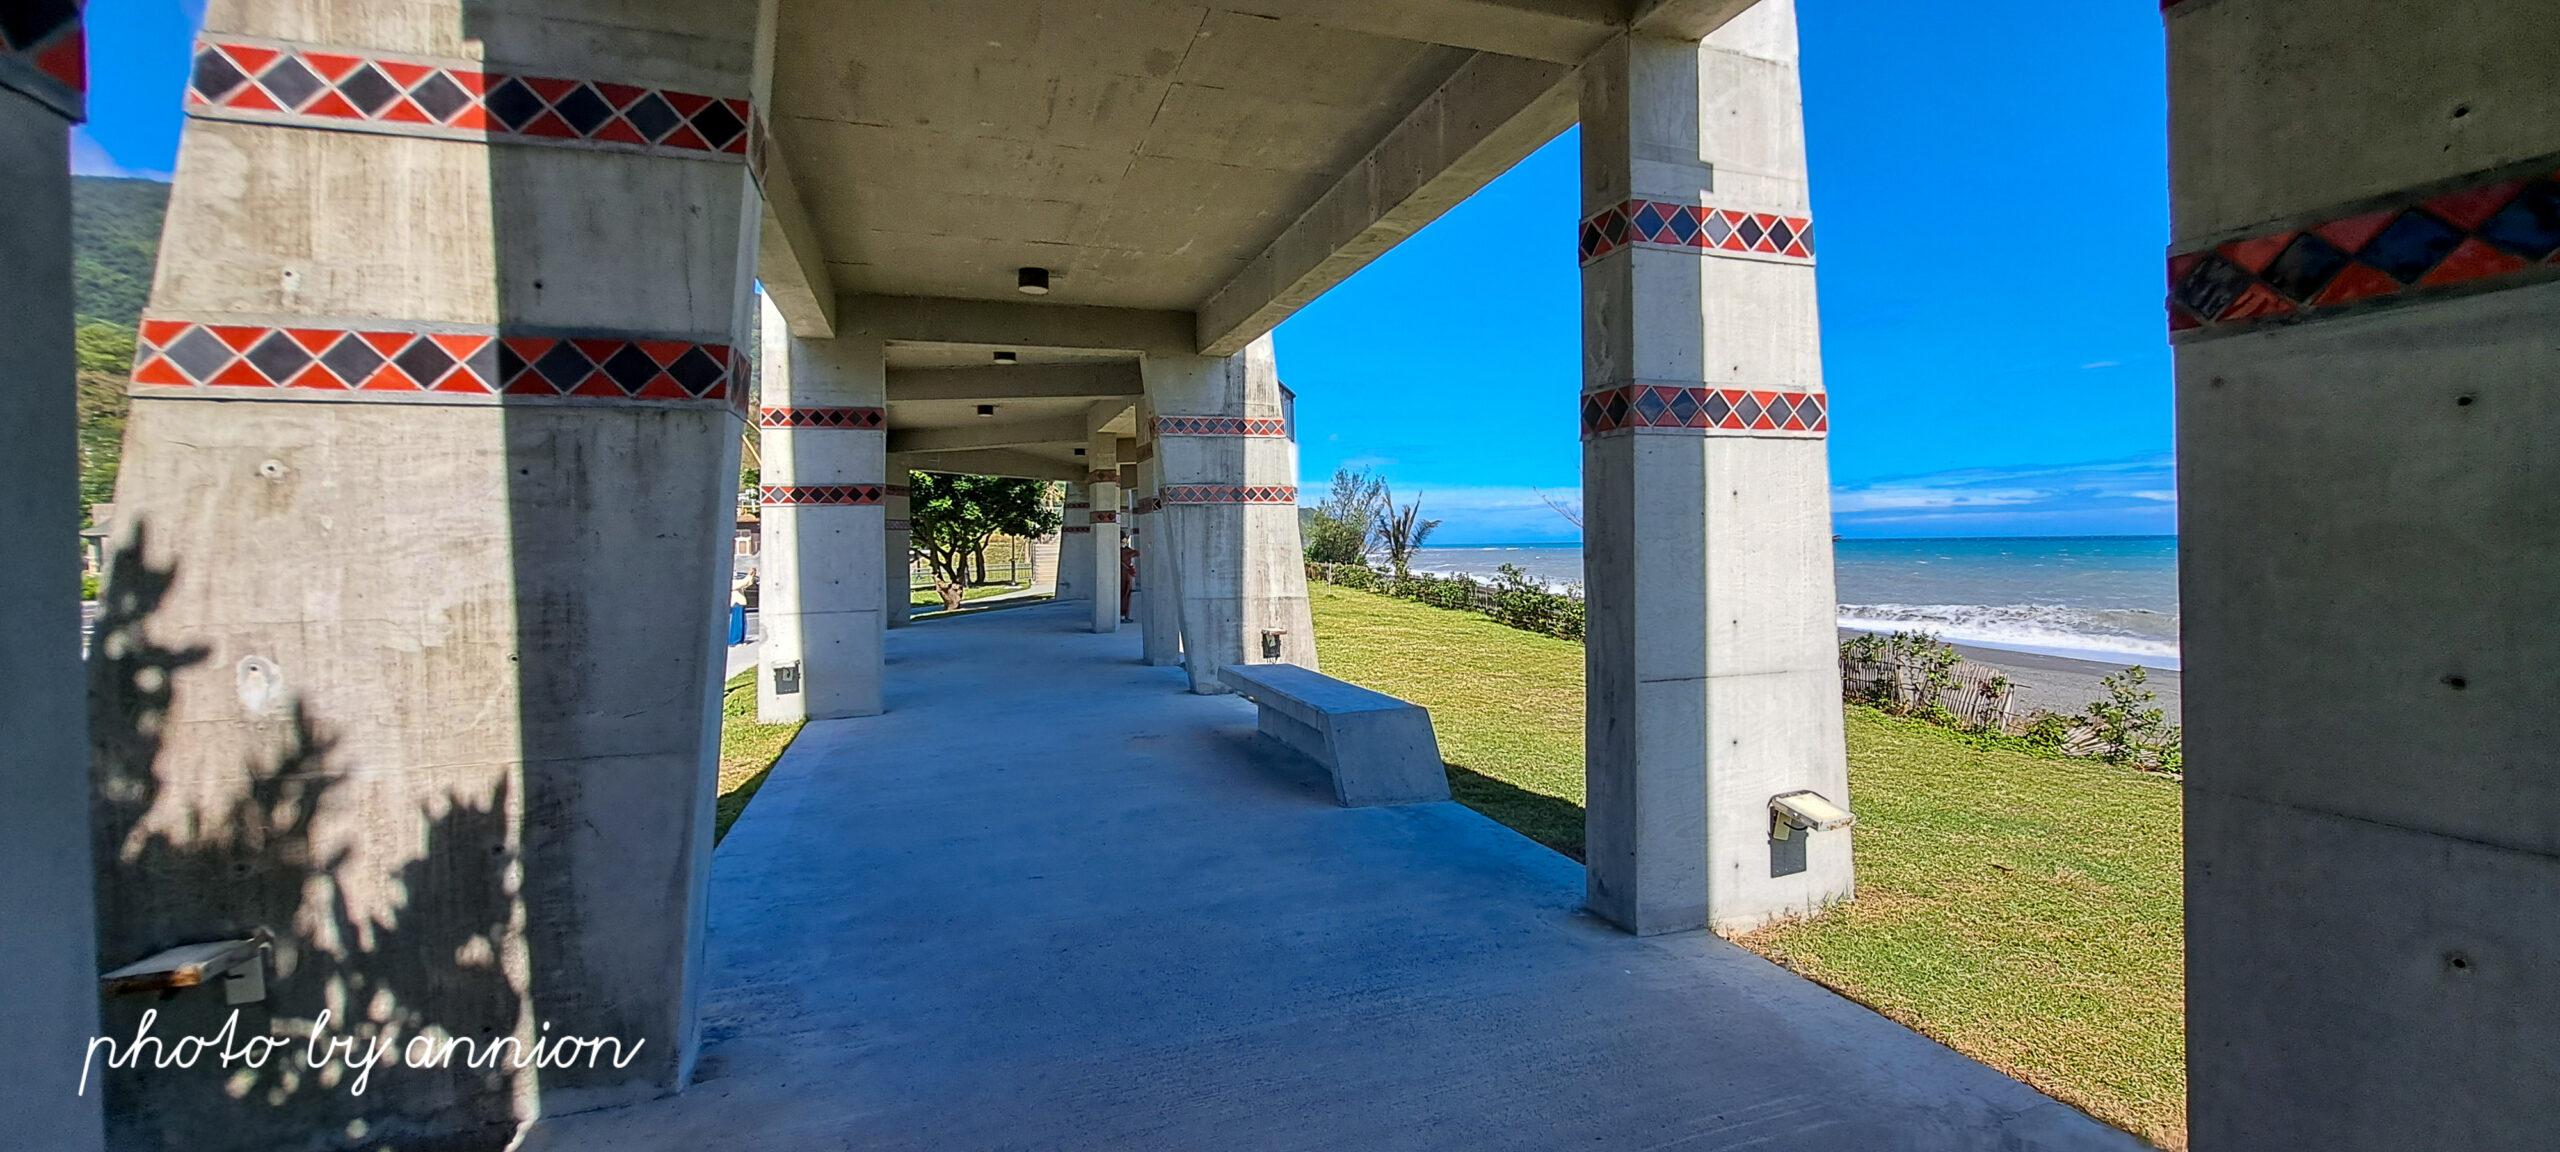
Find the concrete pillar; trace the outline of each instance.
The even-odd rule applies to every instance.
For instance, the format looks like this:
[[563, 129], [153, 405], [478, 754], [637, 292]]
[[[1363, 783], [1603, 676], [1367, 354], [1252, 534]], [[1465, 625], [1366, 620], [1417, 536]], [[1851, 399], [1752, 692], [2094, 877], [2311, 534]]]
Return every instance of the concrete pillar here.
[[1852, 894], [1850, 839], [1841, 831], [1771, 838], [1771, 797], [1804, 788], [1848, 804], [1834, 633], [1823, 396], [1792, 2], [1763, 0], [1701, 44], [1630, 36], [1586, 62], [1583, 87], [1584, 496], [1589, 618], [1587, 647], [1588, 901], [1594, 911], [1629, 931], [1649, 934], [1711, 925], [1728, 932], [1815, 910]]
[[88, 780], [79, 631], [79, 500], [75, 424], [68, 131], [83, 111], [79, 10], [68, 5], [51, 23], [10, 28], [0, 47], [0, 198], [10, 207], [0, 215], [0, 294], [0, 537], [0, 685], [0, 745], [9, 749], [0, 773], [0, 925], [0, 971], [8, 974], [0, 1005], [10, 1039], [0, 1049], [0, 1116], [7, 1116], [8, 1140], [29, 1148], [91, 1150], [100, 1147], [99, 1093], [78, 1094], [80, 1053], [97, 1028]]
[[1162, 532], [1179, 601], [1179, 637], [1191, 691], [1205, 695], [1225, 692], [1216, 670], [1237, 663], [1289, 663], [1315, 669], [1317, 662], [1297, 525], [1294, 454], [1281, 401], [1272, 343], [1267, 334], [1236, 355], [1222, 358], [1153, 353], [1144, 363], [1144, 380], [1157, 456], [1161, 506], [1149, 530]]
[[2553, 773], [2552, 654], [2560, 645], [2560, 490], [2551, 472], [2560, 420], [2560, 88], [2552, 84], [2560, 27], [2540, 0], [2467, 0], [2425, 5], [2353, 0], [2315, 5], [2189, 0], [2168, 9], [2172, 191], [2169, 324], [2176, 347], [2185, 713], [2189, 1124], [2194, 1149], [2549, 1149], [2559, 1137], [2548, 1099], [2560, 1067], [2560, 776]]
[[911, 565], [912, 561], [910, 473], [902, 458], [889, 457], [884, 488], [884, 528], [882, 550], [884, 581], [883, 594], [886, 628], [903, 628], [911, 623], [912, 611]]
[[1087, 514], [1092, 605], [1091, 626], [1096, 633], [1117, 632], [1121, 614], [1120, 586], [1121, 500], [1117, 462], [1117, 439], [1112, 433], [1097, 431], [1089, 436], [1086, 457], [1088, 469], [1087, 497], [1090, 504]]
[[885, 597], [886, 485], [884, 344], [855, 314], [840, 315], [834, 339], [805, 339], [791, 335], [768, 301], [764, 334], [764, 405], [762, 424], [764, 571], [758, 705], [762, 723], [875, 715], [881, 711]]
[[[105, 1074], [110, 1129], [119, 1147], [494, 1146], [530, 1117], [646, 1098], [684, 1085], [695, 1049], [726, 618], [757, 208], [744, 154], [757, 9], [742, 0], [629, 0], [601, 24], [591, 4], [529, 0], [496, 11], [429, 3], [216, 0], [207, 10], [133, 391], [97, 658], [90, 662], [101, 966], [122, 965], [176, 944], [273, 935], [266, 1000], [243, 1010], [243, 1034], [306, 1035], [325, 1010], [341, 1036], [618, 1037], [626, 1064], [378, 1072], [361, 1096], [305, 1068], [129, 1070]], [[104, 1030], [212, 1035], [228, 1012], [220, 989], [107, 1001]]]
[[1063, 601], [1087, 599], [1092, 595], [1094, 560], [1089, 515], [1091, 508], [1087, 485], [1070, 481], [1066, 486], [1054, 598]]
[[1132, 530], [1139, 553], [1138, 591], [1132, 609], [1141, 626], [1143, 661], [1150, 666], [1169, 666], [1180, 662], [1179, 625], [1179, 598], [1175, 591], [1170, 562], [1170, 541], [1161, 510], [1161, 468], [1152, 431], [1152, 407], [1141, 403], [1137, 417], [1138, 433], [1133, 457], [1137, 460], [1136, 497], [1132, 505]]

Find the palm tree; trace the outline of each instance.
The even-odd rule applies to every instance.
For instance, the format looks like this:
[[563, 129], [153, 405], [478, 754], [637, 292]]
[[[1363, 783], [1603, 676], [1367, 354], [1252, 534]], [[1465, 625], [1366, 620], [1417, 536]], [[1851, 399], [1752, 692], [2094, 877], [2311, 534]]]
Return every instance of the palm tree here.
[[1387, 552], [1396, 580], [1400, 582], [1407, 578], [1410, 559], [1441, 521], [1419, 519], [1419, 498], [1401, 506], [1397, 505], [1392, 494], [1382, 483], [1377, 524], [1380, 542]]

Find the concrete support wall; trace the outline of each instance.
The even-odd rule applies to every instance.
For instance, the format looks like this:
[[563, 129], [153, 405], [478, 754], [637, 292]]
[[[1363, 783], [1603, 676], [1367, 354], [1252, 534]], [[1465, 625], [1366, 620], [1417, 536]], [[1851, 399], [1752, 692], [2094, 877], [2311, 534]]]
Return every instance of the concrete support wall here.
[[1791, 2], [1764, 0], [1701, 44], [1635, 37], [1615, 41], [1585, 65], [1583, 94], [1584, 486], [1588, 590], [1588, 875], [1590, 907], [1629, 931], [1742, 930], [1847, 897], [1853, 887], [1849, 836], [1839, 831], [1772, 839], [1769, 800], [1802, 788], [1848, 804], [1835, 642], [1818, 325], [1811, 251], [1798, 239], [1809, 213]]
[[1169, 666], [1180, 661], [1179, 598], [1174, 587], [1170, 554], [1170, 539], [1161, 510], [1161, 467], [1151, 429], [1152, 408], [1142, 404], [1138, 410], [1136, 497], [1132, 510], [1131, 527], [1139, 553], [1138, 591], [1132, 606], [1142, 630], [1142, 660], [1150, 666]]
[[1088, 486], [1070, 481], [1065, 486], [1065, 496], [1054, 598], [1063, 601], [1086, 599], [1092, 596], [1094, 560], [1089, 515], [1091, 508]]
[[1313, 669], [1318, 665], [1297, 524], [1294, 465], [1271, 339], [1264, 335], [1230, 358], [1151, 354], [1143, 366], [1162, 504], [1149, 531], [1161, 534], [1177, 595], [1179, 640], [1193, 693], [1225, 693], [1217, 669], [1238, 663], [1290, 663]]
[[910, 472], [903, 458], [890, 456], [885, 473], [882, 555], [884, 619], [887, 628], [903, 628], [911, 623], [913, 607], [911, 585], [912, 541], [910, 527], [911, 501]]
[[[622, 1067], [378, 1070], [362, 1095], [309, 1070], [133, 1069], [105, 1077], [111, 1145], [121, 1148], [501, 1147], [528, 1117], [643, 1098], [684, 1084], [694, 1051], [739, 443], [755, 206], [740, 144], [757, 15], [752, 3], [640, 0], [613, 5], [215, 1], [208, 10], [134, 387], [92, 688], [100, 964], [120, 965], [176, 944], [273, 934], [267, 1000], [242, 1012], [243, 1031], [305, 1036], [326, 1010], [333, 1034], [370, 1039], [612, 1037], [635, 1049]], [[607, 129], [518, 136], [463, 124], [524, 109], [489, 73], [625, 85], [683, 97], [691, 124], [641, 147]], [[104, 1028], [130, 1036], [151, 1008], [161, 1034], [212, 1034], [228, 1009], [209, 989], [107, 1002]], [[392, 108], [380, 121], [347, 115], [333, 100]]]
[[[10, 206], [0, 219], [0, 353], [0, 541], [0, 718], [0, 888], [0, 970], [8, 974], [0, 1005], [8, 1039], [0, 1048], [0, 1115], [15, 1146], [80, 1152], [100, 1147], [99, 1093], [76, 1095], [84, 1046], [97, 1029], [87, 765], [79, 624], [79, 474], [75, 420], [68, 130], [81, 109], [79, 90], [0, 50], [0, 200]], [[80, 35], [76, 9], [52, 34], [65, 39]]]
[[2173, 194], [2170, 318], [2176, 349], [2186, 701], [2186, 927], [2190, 1129], [2195, 1150], [2546, 1149], [2560, 1143], [2548, 1091], [2560, 1079], [2560, 817], [2550, 653], [2560, 649], [2560, 504], [2552, 446], [2560, 430], [2560, 108], [2560, 20], [2539, 0], [2339, 1], [2315, 5], [2189, 0], [2168, 10]]
[[758, 705], [763, 723], [876, 715], [881, 711], [883, 643], [887, 618], [884, 559], [886, 486], [884, 345], [859, 312], [840, 311], [833, 339], [803, 339], [790, 334], [769, 310], [765, 327], [764, 410], [762, 415], [764, 583]]
[[1087, 487], [1089, 539], [1092, 630], [1099, 633], [1117, 632], [1121, 615], [1120, 591], [1122, 498], [1117, 467], [1117, 438], [1110, 432], [1095, 432], [1089, 437], [1086, 458], [1089, 470]]

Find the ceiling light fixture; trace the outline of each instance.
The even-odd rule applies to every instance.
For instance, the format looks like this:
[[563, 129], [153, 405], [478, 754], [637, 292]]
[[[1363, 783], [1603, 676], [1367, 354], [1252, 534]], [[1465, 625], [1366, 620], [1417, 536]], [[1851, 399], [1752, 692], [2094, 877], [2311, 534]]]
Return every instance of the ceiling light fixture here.
[[1023, 267], [1018, 270], [1017, 290], [1023, 294], [1036, 296], [1049, 294], [1050, 289], [1050, 274], [1048, 269], [1035, 267]]
[[980, 404], [976, 406], [976, 414], [980, 417], [993, 417], [997, 408], [992, 404]]
[[1086, 455], [1088, 449], [1081, 447], [1073, 448], [1073, 454], [1080, 457]]
[[998, 365], [1014, 365], [1018, 363], [1018, 353], [1011, 351], [997, 351], [992, 354], [994, 363]]

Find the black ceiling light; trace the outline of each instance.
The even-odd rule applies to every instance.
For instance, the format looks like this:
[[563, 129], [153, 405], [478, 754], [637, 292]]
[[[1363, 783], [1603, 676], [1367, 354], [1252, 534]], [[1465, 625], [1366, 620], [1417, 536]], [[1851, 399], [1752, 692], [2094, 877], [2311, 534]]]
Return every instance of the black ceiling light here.
[[980, 404], [976, 406], [976, 414], [980, 417], [994, 417], [996, 410], [996, 406], [992, 404]]
[[1018, 353], [1011, 351], [997, 351], [992, 354], [994, 363], [998, 365], [1014, 365], [1018, 363]]
[[1073, 454], [1080, 457], [1086, 455], [1088, 449], [1081, 447], [1073, 448]]
[[1050, 289], [1050, 274], [1048, 269], [1035, 267], [1023, 267], [1018, 270], [1017, 290], [1023, 294], [1036, 296], [1049, 294]]

